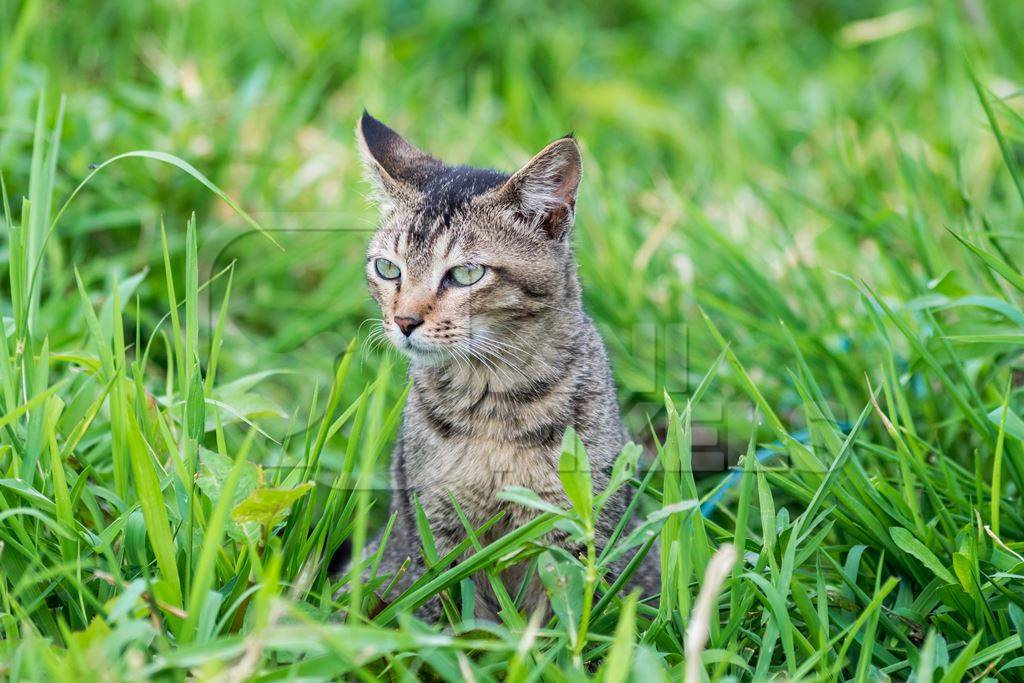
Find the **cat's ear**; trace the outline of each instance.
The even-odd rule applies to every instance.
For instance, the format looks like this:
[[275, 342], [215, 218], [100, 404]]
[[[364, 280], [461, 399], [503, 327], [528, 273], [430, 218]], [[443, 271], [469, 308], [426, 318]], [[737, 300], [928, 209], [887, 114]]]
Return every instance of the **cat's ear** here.
[[573, 223], [577, 193], [582, 174], [582, 160], [579, 145], [571, 134], [549, 144], [518, 171], [510, 177], [498, 191], [498, 198], [506, 202], [532, 226], [541, 230], [551, 239], [560, 239], [567, 234]]
[[356, 129], [356, 135], [367, 180], [374, 186], [378, 200], [385, 206], [397, 202], [413, 201], [419, 193], [423, 183], [435, 169], [442, 165], [440, 161], [406, 141], [403, 137], [364, 110]]

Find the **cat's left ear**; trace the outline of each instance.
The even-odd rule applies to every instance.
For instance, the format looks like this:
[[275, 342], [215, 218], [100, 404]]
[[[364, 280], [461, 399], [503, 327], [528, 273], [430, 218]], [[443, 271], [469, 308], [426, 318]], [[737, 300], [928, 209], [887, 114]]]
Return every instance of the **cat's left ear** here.
[[579, 145], [571, 134], [551, 143], [529, 161], [497, 190], [499, 200], [507, 203], [531, 225], [553, 239], [560, 239], [568, 234], [573, 223], [577, 193], [582, 174], [582, 160]]

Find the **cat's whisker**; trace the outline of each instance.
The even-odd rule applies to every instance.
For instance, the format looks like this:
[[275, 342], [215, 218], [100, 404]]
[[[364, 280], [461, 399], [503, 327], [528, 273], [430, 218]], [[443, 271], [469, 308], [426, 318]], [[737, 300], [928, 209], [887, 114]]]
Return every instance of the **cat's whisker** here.
[[[550, 369], [550, 364], [544, 356], [534, 349], [527, 349], [515, 344], [489, 337], [485, 337], [486, 341], [493, 345], [526, 354], [525, 359], [517, 354], [514, 354], [516, 358], [522, 365], [526, 365], [532, 362], [538, 363], [546, 369]], [[507, 330], [516, 335], [526, 343], [528, 342], [524, 338], [513, 330]]]
[[515, 378], [489, 358], [485, 349], [474, 344], [474, 338], [467, 338], [466, 344], [463, 348], [474, 358], [495, 375], [501, 378], [508, 382], [513, 383]]
[[569, 309], [564, 308], [545, 302], [537, 300], [532, 300], [531, 303], [537, 305], [549, 308], [549, 309], [564, 313], [570, 317], [574, 317], [578, 315], [578, 311], [573, 311]]
[[483, 333], [473, 338], [483, 340], [524, 353], [536, 354], [536, 350], [531, 349], [529, 350], [517, 344]]
[[480, 356], [477, 351], [469, 347], [461, 347], [460, 350], [466, 358], [467, 362], [467, 372], [471, 374], [480, 372], [479, 367], [474, 367], [474, 362], [479, 366], [483, 366], [486, 372], [498, 374], [497, 370], [493, 366]]
[[[474, 335], [472, 331], [470, 333], [470, 338], [476, 340], [483, 340], [527, 355], [531, 357], [537, 354], [536, 350], [527, 348], [511, 342], [507, 340], [500, 339], [490, 333], [489, 335], [487, 330], [483, 330]], [[503, 333], [508, 332], [515, 333], [515, 331], [500, 323], [497, 330]], [[526, 344], [526, 339], [517, 334], [518, 337]]]
[[508, 367], [510, 371], [514, 372], [516, 376], [521, 378], [525, 381], [529, 382], [533, 379], [526, 373], [521, 364], [516, 364], [499, 352], [487, 347], [479, 347], [480, 352]]
[[367, 323], [380, 323], [379, 326], [371, 328], [367, 334], [365, 342], [361, 346], [361, 350], [360, 361], [365, 363], [368, 359], [368, 354], [375, 351], [379, 345], [387, 341], [387, 337], [383, 327], [383, 319], [379, 318], [367, 318], [361, 322], [357, 329], [357, 336], [361, 331], [363, 326]]
[[455, 346], [449, 347], [452, 352], [452, 356], [460, 369], [463, 367], [463, 362], [465, 362], [467, 369], [471, 371], [471, 364], [470, 360], [463, 350]]
[[529, 348], [535, 344], [528, 339], [513, 326], [509, 323], [499, 323], [496, 327], [497, 331], [514, 335], [518, 339]]
[[[375, 352], [382, 348], [384, 349], [386, 354], [391, 355], [393, 354], [400, 359], [401, 356], [391, 343], [386, 334], [383, 330], [379, 329], [373, 331], [368, 337], [368, 342], [364, 349], [365, 352]], [[364, 357], [364, 361], [367, 359]]]
[[[512, 371], [516, 373], [526, 381], [529, 382], [531, 379], [522, 368], [512, 363], [502, 355], [487, 347], [479, 344], [482, 340], [472, 340], [478, 343], [477, 349], [479, 353], [486, 356], [502, 362]], [[503, 374], [510, 383], [514, 384], [516, 378], [510, 375], [506, 370]]]
[[473, 338], [473, 342], [490, 349], [498, 356], [503, 358], [506, 352], [514, 358], [520, 363], [525, 365], [531, 359], [529, 354], [525, 359], [520, 353], [529, 353], [513, 345], [501, 342], [497, 340], [485, 337]]
[[492, 350], [503, 359], [507, 356], [512, 359], [520, 366], [529, 366], [532, 362], [540, 360], [542, 364], [546, 365], [541, 357], [535, 352], [528, 352], [515, 347], [498, 343], [493, 340], [486, 340], [485, 345]]
[[467, 354], [471, 358], [477, 361], [486, 368], [491, 371], [497, 372], [496, 371], [492, 363], [487, 360], [486, 358], [482, 357], [477, 348], [474, 347], [471, 340], [466, 340], [466, 343], [460, 343], [459, 348]]
[[376, 318], [370, 317], [361, 321], [357, 328], [356, 334], [358, 335], [361, 331], [364, 325], [367, 323], [375, 322], [380, 323], [384, 322], [382, 318]]

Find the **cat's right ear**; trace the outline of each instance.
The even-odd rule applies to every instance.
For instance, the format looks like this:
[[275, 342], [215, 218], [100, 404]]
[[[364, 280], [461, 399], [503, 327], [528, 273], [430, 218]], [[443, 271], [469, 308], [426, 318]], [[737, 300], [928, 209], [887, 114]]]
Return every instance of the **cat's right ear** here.
[[441, 165], [440, 161], [406, 141], [403, 137], [364, 110], [356, 128], [356, 136], [367, 180], [374, 186], [376, 198], [384, 208], [399, 202], [411, 202], [419, 195], [422, 184], [432, 171]]

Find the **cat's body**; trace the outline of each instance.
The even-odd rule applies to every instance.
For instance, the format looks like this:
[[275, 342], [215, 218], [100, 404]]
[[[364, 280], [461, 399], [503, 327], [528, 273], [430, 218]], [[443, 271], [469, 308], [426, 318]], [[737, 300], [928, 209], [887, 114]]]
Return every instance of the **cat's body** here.
[[[475, 528], [502, 512], [504, 516], [481, 540], [486, 543], [527, 522], [536, 512], [496, 497], [507, 486], [527, 487], [557, 505], [568, 506], [557, 469], [564, 430], [573, 426], [588, 451], [595, 494], [606, 487], [612, 465], [626, 442], [606, 353], [598, 332], [583, 310], [570, 237], [581, 167], [578, 148], [573, 138], [558, 139], [512, 176], [489, 170], [449, 167], [415, 148], [366, 113], [357, 129], [365, 162], [382, 200], [382, 223], [369, 248], [366, 273], [371, 292], [382, 308], [384, 333], [410, 357], [411, 388], [392, 464], [392, 511], [398, 517], [384, 551], [380, 572], [394, 574], [409, 557], [412, 565], [396, 584], [400, 591], [424, 571], [413, 498], [420, 500], [441, 556], [465, 537], [465, 530], [450, 501], [453, 496]], [[595, 532], [600, 547], [627, 508], [629, 493], [620, 490], [605, 506]], [[478, 581], [478, 616], [493, 616], [497, 607], [486, 582]], [[637, 581], [649, 590], [657, 584], [656, 553], [643, 566]], [[513, 596], [523, 581], [524, 564], [504, 572], [502, 579]], [[551, 539], [576, 554], [581, 550], [564, 535]], [[422, 616], [437, 617], [436, 601], [421, 609]], [[526, 601], [539, 599], [539, 583], [533, 582]]]

